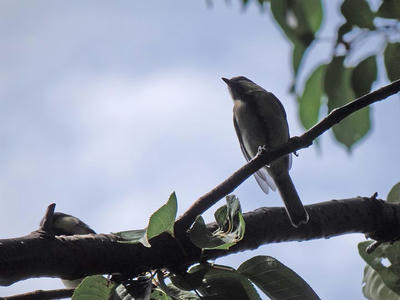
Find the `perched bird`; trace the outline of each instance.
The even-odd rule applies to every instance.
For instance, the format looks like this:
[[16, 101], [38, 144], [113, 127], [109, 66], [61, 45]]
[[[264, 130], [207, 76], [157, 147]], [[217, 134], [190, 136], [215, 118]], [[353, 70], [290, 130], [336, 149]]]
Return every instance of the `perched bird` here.
[[[251, 160], [258, 152], [260, 147], [273, 148], [288, 141], [289, 137], [289, 132], [288, 125], [284, 108], [280, 101], [272, 94], [245, 77], [240, 76], [229, 79], [221, 78], [227, 85], [234, 102], [233, 113], [233, 120], [236, 133], [243, 153], [247, 161]], [[264, 192], [268, 193], [269, 187], [273, 190], [278, 189], [285, 205], [290, 221], [295, 228], [308, 222], [309, 217], [303, 206], [289, 174], [289, 170], [291, 163], [291, 155], [287, 155], [277, 159], [270, 164], [260, 169], [254, 174], [257, 182]]]

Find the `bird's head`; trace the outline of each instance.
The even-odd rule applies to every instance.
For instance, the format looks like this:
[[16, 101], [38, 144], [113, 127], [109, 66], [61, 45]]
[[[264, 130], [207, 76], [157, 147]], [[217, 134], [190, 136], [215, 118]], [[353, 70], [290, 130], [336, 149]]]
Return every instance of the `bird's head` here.
[[244, 95], [252, 94], [253, 93], [263, 91], [265, 92], [265, 90], [259, 86], [249, 79], [243, 76], [237, 76], [239, 77], [234, 77], [230, 79], [229, 79], [222, 77], [222, 80], [227, 84], [232, 97], [235, 100], [242, 100]]

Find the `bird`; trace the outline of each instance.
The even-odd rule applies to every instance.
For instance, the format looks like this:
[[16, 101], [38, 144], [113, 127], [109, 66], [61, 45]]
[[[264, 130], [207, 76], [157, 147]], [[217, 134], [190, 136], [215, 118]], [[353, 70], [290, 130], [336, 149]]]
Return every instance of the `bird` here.
[[[229, 79], [222, 77], [222, 79], [227, 85], [234, 103], [233, 110], [233, 120], [234, 126], [240, 145], [243, 154], [246, 160], [249, 161], [256, 156], [261, 147], [269, 149], [278, 146], [287, 142], [289, 138], [289, 129], [285, 110], [282, 104], [279, 100], [273, 93], [269, 92], [249, 79], [243, 76], [240, 76]], [[296, 228], [308, 222], [309, 216], [302, 203], [291, 178], [289, 174], [289, 170], [291, 166], [291, 154], [279, 158], [258, 170], [254, 175], [257, 182], [261, 189], [268, 195], [269, 188], [275, 191], [277, 187], [285, 206], [287, 214], [292, 225]]]

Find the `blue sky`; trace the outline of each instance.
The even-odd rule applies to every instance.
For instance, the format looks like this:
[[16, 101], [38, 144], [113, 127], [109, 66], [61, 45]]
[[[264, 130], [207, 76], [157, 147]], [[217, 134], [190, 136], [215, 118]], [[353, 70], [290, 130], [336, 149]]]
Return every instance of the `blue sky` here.
[[[177, 192], [180, 214], [196, 199], [245, 164], [232, 125], [232, 102], [225, 85], [219, 78], [245, 75], [279, 97], [286, 108], [292, 135], [301, 134], [294, 98], [288, 93], [291, 78], [290, 47], [267, 13], [261, 13], [254, 4], [244, 13], [235, 0], [229, 5], [216, 1], [211, 9], [203, 1], [81, 1], [77, 2], [25, 1], [1, 1], [0, 6], [0, 109], [0, 199], [2, 206], [0, 217], [0, 237], [5, 238], [25, 235], [37, 228], [47, 206], [55, 201], [57, 210], [80, 217], [97, 231], [105, 233], [145, 227], [149, 215], [166, 201], [172, 190]], [[299, 152], [300, 156], [294, 159], [291, 174], [303, 202], [309, 204], [328, 200], [372, 195], [375, 191], [384, 199], [391, 186], [400, 181], [397, 164], [393, 163], [400, 147], [398, 136], [400, 105], [398, 96], [372, 106], [373, 127], [367, 138], [357, 145], [351, 155], [333, 141], [331, 131], [321, 138], [321, 152], [314, 146]], [[323, 240], [266, 245], [256, 250], [230, 256], [216, 262], [237, 265], [255, 255], [272, 255], [304, 277], [322, 299], [362, 299], [361, 284], [364, 264], [357, 253], [357, 243], [363, 239], [362, 235], [355, 234]], [[282, 206], [278, 193], [265, 196], [251, 177], [235, 191], [245, 212], [261, 206]], [[0, 289], [1, 296], [37, 289], [60, 288], [62, 283], [55, 279], [34, 279]], [[323, 42], [320, 47], [314, 47], [308, 57], [303, 75], [330, 56], [329, 43]], [[328, 16], [321, 34], [333, 38], [331, 29], [339, 24], [338, 1], [330, 1], [325, 11]], [[375, 87], [385, 84], [384, 73]], [[370, 50], [366, 44], [365, 54]]]

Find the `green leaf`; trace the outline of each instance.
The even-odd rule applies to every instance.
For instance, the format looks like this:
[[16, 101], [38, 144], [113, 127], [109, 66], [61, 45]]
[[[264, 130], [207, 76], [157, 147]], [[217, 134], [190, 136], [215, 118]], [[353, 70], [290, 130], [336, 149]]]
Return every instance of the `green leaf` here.
[[[328, 106], [329, 112], [336, 108], [346, 104], [355, 99], [354, 93], [350, 85], [351, 83], [350, 79], [351, 79], [352, 70], [344, 67], [343, 63], [344, 61], [344, 56], [337, 56], [332, 59], [325, 72], [324, 85], [325, 92], [328, 97]], [[345, 145], [349, 151], [353, 145], [366, 135], [370, 128], [370, 118], [369, 107], [366, 107], [352, 114], [333, 127], [333, 130], [336, 140]]]
[[294, 43], [292, 55], [292, 65], [294, 72], [295, 76], [296, 76], [299, 70], [301, 62], [307, 48], [307, 46], [306, 46], [301, 43], [296, 41]]
[[228, 195], [226, 198], [227, 204], [218, 209], [215, 213], [215, 217], [219, 227], [216, 231], [210, 232], [205, 224], [204, 219], [200, 216], [197, 217], [194, 223], [188, 232], [192, 243], [198, 247], [204, 249], [228, 249], [237, 243], [244, 237], [245, 229], [245, 222], [241, 213], [241, 209], [239, 199], [233, 195]]
[[142, 243], [146, 247], [151, 247], [149, 240], [154, 237], [159, 235], [164, 232], [166, 232], [174, 236], [174, 226], [177, 210], [177, 201], [176, 196], [174, 191], [170, 196], [166, 204], [161, 207], [155, 212], [151, 215], [148, 226], [146, 229], [124, 231], [113, 234], [117, 235], [121, 239], [122, 239], [121, 243]]
[[379, 274], [371, 267], [367, 264], [364, 269], [363, 284], [362, 290], [364, 295], [367, 299], [374, 300], [400, 300], [400, 296], [386, 286]]
[[400, 202], [400, 181], [399, 183], [395, 184], [390, 191], [387, 197], [387, 201], [390, 202], [395, 203]]
[[378, 10], [377, 15], [378, 16], [383, 18], [387, 18], [400, 19], [400, 1], [396, 0], [383, 0], [381, 5]]
[[151, 247], [151, 246], [147, 238], [147, 229], [142, 229], [138, 230], [134, 230], [124, 231], [116, 233], [112, 233], [116, 235], [120, 238], [119, 242], [122, 243], [132, 244], [139, 243], [143, 244], [146, 247]]
[[198, 216], [195, 221], [191, 228], [189, 229], [188, 234], [189, 232], [189, 237], [193, 244], [199, 248], [204, 249], [213, 249], [221, 246], [226, 244], [224, 240], [218, 236], [217, 236], [210, 232], [205, 224], [204, 219], [200, 216]]
[[174, 191], [170, 196], [168, 202], [151, 215], [147, 229], [147, 237], [149, 240], [154, 237], [164, 232], [166, 232], [174, 236], [174, 225], [177, 212], [177, 199]]
[[224, 228], [224, 227], [227, 222], [228, 218], [228, 210], [227, 205], [224, 205], [216, 210], [214, 214], [214, 217], [217, 223], [220, 228]]
[[72, 300], [109, 300], [116, 286], [117, 285], [112, 283], [102, 276], [98, 275], [94, 275], [96, 276], [91, 276], [84, 278], [80, 284], [75, 290], [72, 297]]
[[362, 242], [358, 244], [359, 253], [366, 263], [370, 266], [378, 273], [385, 285], [396, 293], [400, 295], [400, 242], [396, 242], [392, 244], [386, 243], [382, 244], [371, 253], [369, 255], [366, 251], [367, 247], [373, 242]]
[[323, 82], [326, 66], [324, 64], [319, 66], [312, 72], [307, 81], [302, 95], [301, 97], [298, 97], [299, 107], [299, 113], [301, 122], [305, 129], [309, 129], [316, 124], [319, 118], [319, 114], [322, 101], [323, 91]]
[[187, 273], [179, 274], [174, 274], [174, 275], [170, 277], [171, 281], [177, 288], [188, 291], [196, 289], [203, 283], [203, 279], [205, 275], [208, 271], [209, 270], [209, 266], [208, 265], [200, 264], [190, 269]]
[[361, 28], [375, 29], [373, 22], [374, 14], [371, 10], [367, 1], [365, 0], [345, 0], [341, 7], [341, 11], [343, 15], [350, 24], [355, 25]]
[[394, 81], [400, 78], [400, 43], [388, 43], [385, 49], [384, 54], [384, 62], [386, 70], [387, 75], [390, 81]]
[[[257, 300], [261, 299], [254, 287], [248, 279], [243, 276], [235, 270], [229, 267], [225, 266], [215, 266], [209, 270], [203, 279], [203, 283], [198, 289], [201, 294], [207, 297], [204, 299], [221, 299], [240, 300], [242, 299]], [[213, 298], [206, 298], [211, 297]]]
[[155, 289], [154, 289], [150, 297], [151, 300], [172, 300], [165, 292], [158, 288], [157, 288]]
[[297, 274], [292, 270], [281, 263], [273, 257], [265, 256], [256, 256], [246, 261], [240, 265], [237, 271], [250, 280], [269, 297], [272, 299], [284, 299], [299, 300], [306, 299], [311, 300], [316, 299], [320, 299], [308, 284]]
[[293, 59], [292, 63], [295, 76], [297, 75], [302, 59], [308, 47], [315, 38], [315, 34], [319, 29], [322, 21], [323, 13], [321, 0], [296, 1], [286, 0], [271, 0], [271, 11], [275, 19], [285, 34], [292, 43], [293, 45]]
[[178, 289], [178, 288], [171, 284], [168, 284], [167, 286], [169, 290], [169, 294], [175, 299], [184, 300], [196, 300], [200, 299], [197, 295], [191, 292]]
[[376, 57], [377, 56], [373, 55], [368, 57], [359, 63], [353, 70], [351, 76], [351, 80], [352, 88], [357, 98], [366, 94], [370, 92], [373, 83], [377, 78], [377, 68]]

